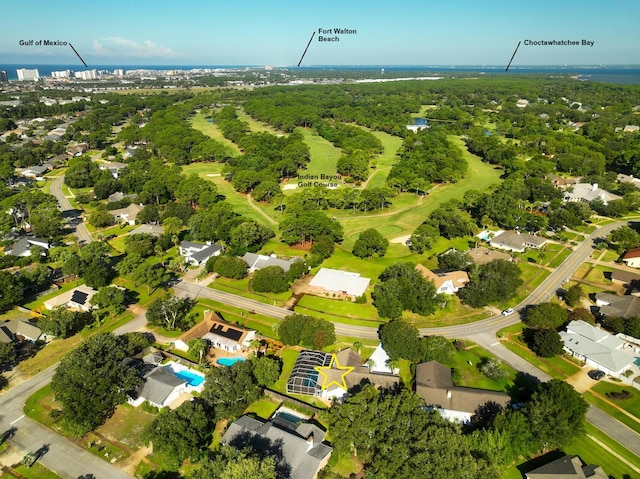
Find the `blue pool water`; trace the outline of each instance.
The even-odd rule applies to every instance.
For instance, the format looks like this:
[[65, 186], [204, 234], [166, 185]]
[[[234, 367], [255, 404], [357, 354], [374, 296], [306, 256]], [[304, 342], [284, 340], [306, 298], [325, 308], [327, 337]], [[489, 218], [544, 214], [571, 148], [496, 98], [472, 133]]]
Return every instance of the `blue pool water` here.
[[217, 364], [224, 366], [231, 366], [237, 362], [241, 361], [245, 361], [245, 357], [234, 357], [230, 358], [221, 358], [217, 360]]
[[633, 362], [638, 366], [640, 366], [640, 357], [639, 357]]
[[186, 381], [190, 386], [197, 386], [201, 384], [205, 380], [202, 376], [195, 374], [189, 371], [184, 370], [179, 372], [173, 373], [179, 378]]

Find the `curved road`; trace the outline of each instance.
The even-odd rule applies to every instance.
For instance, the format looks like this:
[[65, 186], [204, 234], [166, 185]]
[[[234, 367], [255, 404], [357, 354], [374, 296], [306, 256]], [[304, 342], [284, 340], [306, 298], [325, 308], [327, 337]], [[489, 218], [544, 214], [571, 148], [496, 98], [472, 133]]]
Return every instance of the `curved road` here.
[[55, 370], [55, 365], [5, 392], [0, 397], [1, 406], [0, 413], [0, 435], [14, 428], [14, 435], [9, 439], [19, 450], [34, 452], [46, 445], [49, 450], [39, 459], [40, 463], [64, 478], [73, 479], [90, 474], [96, 479], [129, 479], [133, 477], [114, 466], [47, 428], [25, 416], [23, 410], [26, 399], [50, 382]]
[[[496, 333], [503, 328], [520, 322], [519, 311], [530, 305], [548, 301], [562, 285], [566, 278], [570, 278], [580, 265], [584, 263], [593, 251], [595, 240], [605, 237], [613, 230], [627, 222], [616, 222], [599, 228], [578, 245], [568, 258], [554, 271], [518, 306], [513, 314], [506, 317], [501, 315], [463, 325], [437, 328], [423, 328], [419, 330], [421, 335], [441, 335], [451, 338], [471, 339], [517, 370], [528, 373], [542, 381], [551, 380], [550, 376], [508, 349], [496, 339]], [[228, 293], [182, 281], [173, 287], [177, 295], [209, 298], [232, 306], [255, 311], [264, 315], [280, 319], [292, 313], [290, 310], [262, 303]], [[588, 421], [640, 457], [640, 435], [594, 406], [591, 406], [587, 414]], [[367, 327], [334, 323], [336, 333], [340, 335], [373, 339], [378, 339], [377, 327]]]
[[73, 208], [69, 201], [62, 192], [62, 187], [64, 180], [64, 174], [54, 179], [50, 187], [50, 193], [55, 196], [59, 204], [59, 207], [70, 228], [80, 241], [87, 244], [93, 241], [93, 239], [86, 227], [83, 223], [78, 211]]

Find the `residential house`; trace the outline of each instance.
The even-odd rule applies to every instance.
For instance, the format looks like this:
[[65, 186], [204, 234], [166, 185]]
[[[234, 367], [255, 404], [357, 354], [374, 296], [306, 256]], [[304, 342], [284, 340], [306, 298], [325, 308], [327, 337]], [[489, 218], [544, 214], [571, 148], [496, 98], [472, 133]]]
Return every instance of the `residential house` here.
[[520, 108], [524, 108], [528, 106], [529, 105], [529, 101], [526, 99], [518, 99], [516, 103], [516, 106]]
[[624, 133], [636, 132], [640, 131], [640, 126], [636, 125], [625, 125], [624, 129], [623, 130]]
[[73, 157], [82, 155], [85, 152], [89, 150], [89, 146], [88, 143], [80, 143], [75, 146], [67, 148], [66, 152]]
[[337, 270], [326, 268], [321, 268], [309, 284], [309, 292], [313, 294], [322, 295], [338, 298], [351, 297], [352, 300], [364, 294], [368, 287], [370, 282], [370, 278], [361, 277], [359, 273]]
[[617, 178], [618, 183], [630, 183], [634, 185], [637, 189], [640, 189], [640, 179], [636, 178], [633, 175], [619, 174], [618, 173]]
[[37, 181], [42, 181], [45, 179], [43, 175], [47, 173], [50, 169], [50, 165], [36, 165], [28, 168], [22, 171], [21, 175], [25, 177], [34, 179]]
[[51, 310], [58, 306], [63, 306], [69, 309], [89, 312], [92, 308], [90, 302], [91, 298], [98, 292], [96, 290], [85, 285], [81, 285], [68, 291], [62, 293], [44, 302], [44, 305], [47, 310]]
[[579, 456], [573, 456], [565, 455], [553, 461], [537, 468], [525, 474], [526, 479], [608, 479], [609, 477], [600, 466], [594, 465], [584, 465]]
[[213, 256], [219, 256], [224, 248], [217, 244], [213, 244], [209, 242], [205, 244], [188, 241], [183, 241], [179, 246], [180, 255], [184, 257], [187, 263], [197, 266], [204, 263]]
[[640, 316], [640, 298], [634, 295], [626, 295], [622, 296], [609, 293], [596, 293], [595, 297], [597, 306], [599, 307], [599, 313], [604, 316], [613, 317], [622, 317], [627, 319], [636, 316]]
[[640, 248], [634, 248], [627, 251], [622, 258], [622, 260], [627, 266], [635, 268], [640, 268]]
[[103, 163], [99, 165], [99, 169], [105, 171], [109, 171], [112, 175], [114, 179], [118, 179], [121, 171], [126, 167], [126, 164], [119, 162], [106, 162], [108, 163]]
[[583, 321], [570, 321], [565, 331], [560, 333], [566, 351], [590, 365], [614, 377], [618, 377], [634, 364], [635, 357], [629, 352], [624, 351], [625, 341]]
[[452, 295], [456, 293], [469, 282], [469, 277], [466, 271], [456, 271], [445, 273], [437, 274], [420, 264], [415, 267], [423, 276], [426, 279], [434, 283], [436, 288], [436, 294], [442, 293]]
[[490, 239], [490, 245], [496, 248], [520, 253], [524, 252], [527, 248], [538, 249], [542, 248], [547, 242], [547, 239], [542, 237], [516, 231], [504, 231]]
[[133, 358], [125, 358], [123, 364], [130, 367], [133, 367], [142, 379], [142, 383], [133, 391], [129, 393], [128, 402], [134, 406], [138, 406], [147, 401], [152, 405], [159, 408], [167, 407], [172, 402], [177, 399], [180, 394], [187, 391], [188, 384], [186, 380], [178, 377], [168, 368], [143, 361]]
[[145, 208], [141, 205], [137, 204], [131, 204], [125, 208], [118, 209], [109, 211], [110, 214], [114, 216], [116, 221], [128, 223], [130, 225], [134, 225], [136, 220], [137, 215]]
[[118, 202], [126, 198], [132, 199], [136, 198], [136, 194], [125, 194], [121, 192], [116, 192], [108, 196], [108, 198], [107, 198], [109, 202]]
[[247, 263], [250, 274], [263, 268], [270, 266], [279, 266], [286, 272], [288, 271], [293, 263], [302, 260], [301, 258], [295, 258], [288, 260], [277, 258], [275, 254], [269, 256], [248, 252], [241, 258]]
[[287, 393], [315, 396], [328, 400], [344, 398], [353, 387], [369, 383], [381, 388], [390, 389], [396, 387], [399, 383], [398, 370], [390, 367], [383, 357], [387, 355], [379, 345], [380, 351], [376, 357], [365, 362], [359, 354], [348, 348], [334, 354], [317, 351], [307, 350], [300, 352], [287, 383]]
[[[31, 236], [26, 236], [21, 238], [15, 243], [11, 246], [5, 249], [5, 254], [8, 254], [14, 256], [24, 257], [31, 256], [31, 247], [38, 246], [46, 250], [50, 249], [50, 244], [48, 240]], [[45, 256], [46, 252], [44, 251], [40, 253]]]
[[286, 477], [290, 479], [317, 479], [318, 472], [326, 466], [332, 453], [332, 447], [324, 443], [326, 433], [316, 425], [306, 422], [296, 423], [277, 417], [265, 422], [248, 416], [242, 416], [231, 424], [221, 439], [222, 443], [239, 449], [252, 448], [259, 456], [275, 456], [276, 467], [279, 471], [278, 477]]
[[27, 321], [25, 321], [18, 319], [0, 322], [0, 342], [5, 343], [11, 343], [17, 341], [22, 341], [26, 340], [31, 341], [37, 341], [42, 335], [42, 331], [36, 326]]
[[466, 387], [454, 386], [450, 368], [436, 361], [419, 363], [416, 367], [415, 379], [416, 383], [416, 392], [424, 401], [428, 408], [437, 409], [443, 418], [468, 423], [479, 408], [488, 403], [493, 403], [505, 408], [510, 401], [509, 395], [501, 392]]
[[572, 191], [565, 191], [564, 200], [568, 202], [585, 202], [589, 203], [599, 198], [606, 206], [610, 201], [622, 199], [621, 196], [610, 193], [607, 191], [600, 188], [597, 183], [591, 184], [580, 183], [573, 186]]
[[206, 311], [204, 320], [194, 326], [182, 335], [179, 339], [174, 342], [174, 347], [179, 350], [184, 351], [188, 351], [189, 347], [188, 343], [193, 339], [202, 338], [207, 340], [210, 346], [227, 352], [234, 353], [246, 350], [250, 347], [250, 343], [256, 338], [256, 331], [242, 328], [223, 321], [217, 314], [211, 311]]

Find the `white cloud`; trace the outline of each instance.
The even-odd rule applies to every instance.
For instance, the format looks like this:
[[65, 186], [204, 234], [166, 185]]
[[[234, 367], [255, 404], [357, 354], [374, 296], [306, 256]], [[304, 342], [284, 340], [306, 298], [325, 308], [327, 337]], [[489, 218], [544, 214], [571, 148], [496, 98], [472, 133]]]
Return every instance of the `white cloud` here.
[[171, 58], [178, 56], [171, 48], [159, 45], [150, 40], [145, 40], [141, 43], [120, 37], [108, 37], [93, 41], [93, 46], [94, 54], [98, 56], [111, 56], [134, 57], [140, 58], [159, 57]]

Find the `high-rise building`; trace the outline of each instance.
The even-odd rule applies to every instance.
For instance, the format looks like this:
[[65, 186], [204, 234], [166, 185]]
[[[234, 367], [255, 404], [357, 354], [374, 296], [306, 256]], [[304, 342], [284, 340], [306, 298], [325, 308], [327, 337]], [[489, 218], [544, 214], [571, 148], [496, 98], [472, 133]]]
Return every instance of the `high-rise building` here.
[[7, 74], [6, 71], [0, 71], [0, 82], [7, 82], [8, 80]]
[[24, 81], [31, 80], [36, 81], [40, 78], [38, 69], [17, 69], [17, 74], [19, 82], [20, 81]]
[[124, 70], [122, 69], [115, 69], [113, 73], [116, 76], [124, 76]]
[[71, 74], [71, 71], [69, 70], [66, 70], [62, 71], [52, 71], [51, 74], [52, 78], [70, 78]]
[[93, 69], [94, 70], [87, 70], [79, 72], [75, 72], [75, 78], [78, 78], [84, 80], [93, 80], [97, 79], [97, 70]]

